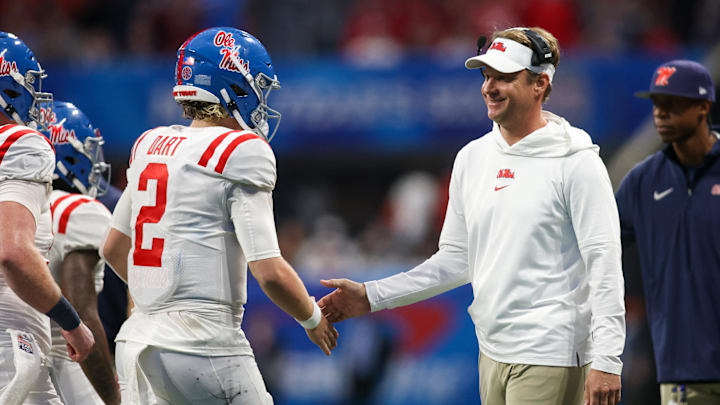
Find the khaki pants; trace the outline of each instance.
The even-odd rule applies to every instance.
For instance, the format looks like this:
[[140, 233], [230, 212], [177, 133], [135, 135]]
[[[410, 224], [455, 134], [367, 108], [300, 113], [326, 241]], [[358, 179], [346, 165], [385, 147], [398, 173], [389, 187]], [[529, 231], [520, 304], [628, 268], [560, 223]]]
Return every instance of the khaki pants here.
[[720, 404], [720, 382], [702, 383], [684, 384], [666, 383], [660, 384], [661, 402], [662, 405], [705, 405]]
[[497, 362], [482, 354], [479, 360], [480, 390], [481, 402], [485, 405], [523, 405], [527, 404], [540, 405], [583, 405], [584, 384], [589, 370], [589, 364], [583, 367], [558, 367], [518, 364], [512, 364]]

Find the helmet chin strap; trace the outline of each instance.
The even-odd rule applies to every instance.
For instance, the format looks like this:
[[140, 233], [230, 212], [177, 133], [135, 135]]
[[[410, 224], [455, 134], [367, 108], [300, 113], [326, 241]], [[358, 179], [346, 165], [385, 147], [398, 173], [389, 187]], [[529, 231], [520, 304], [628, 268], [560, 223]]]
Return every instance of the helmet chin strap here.
[[[78, 180], [77, 177], [73, 177], [71, 181], [73, 186], [74, 186], [83, 194], [88, 195], [88, 190], [83, 183]], [[66, 178], [70, 177], [70, 172], [61, 161], [57, 161], [57, 168]]]
[[[223, 88], [220, 92], [225, 102], [230, 108], [232, 114], [235, 119], [243, 129], [248, 131], [257, 132], [255, 129], [249, 127], [243, 119], [240, 114], [237, 108], [233, 108], [234, 102], [230, 98], [227, 90]], [[257, 128], [258, 132], [261, 129]], [[265, 136], [261, 132], [260, 136], [261, 135]]]
[[[263, 95], [261, 90], [257, 86], [254, 79], [250, 73], [240, 61], [237, 56], [237, 53], [240, 48], [238, 44], [229, 55], [232, 62], [243, 76], [261, 104], [263, 103]], [[241, 117], [237, 108], [231, 108], [233, 116], [242, 128], [256, 133], [269, 141], [269, 125], [267, 121], [258, 123], [254, 129], [250, 128]], [[221, 94], [226, 103], [230, 106], [233, 105], [226, 90], [221, 88]]]
[[10, 114], [9, 118], [13, 119], [15, 122], [21, 125], [27, 125], [21, 118], [14, 108], [5, 101], [3, 97], [0, 97], [0, 108], [1, 106], [3, 111], [6, 115]]

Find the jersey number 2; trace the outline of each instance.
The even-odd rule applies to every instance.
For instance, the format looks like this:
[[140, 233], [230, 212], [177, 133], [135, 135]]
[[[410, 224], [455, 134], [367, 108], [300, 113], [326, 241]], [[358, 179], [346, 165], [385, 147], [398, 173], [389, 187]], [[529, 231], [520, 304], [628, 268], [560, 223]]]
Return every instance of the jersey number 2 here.
[[156, 200], [154, 206], [142, 206], [136, 219], [135, 230], [136, 235], [133, 256], [134, 264], [140, 266], [157, 267], [161, 267], [162, 261], [162, 254], [164, 247], [164, 239], [160, 238], [152, 238], [152, 245], [151, 249], [142, 249], [143, 233], [143, 226], [147, 223], [157, 223], [161, 220], [166, 208], [168, 174], [167, 165], [159, 163], [150, 163], [143, 171], [140, 175], [138, 189], [140, 191], [147, 191], [147, 186], [148, 180], [153, 179], [157, 181], [156, 186]]

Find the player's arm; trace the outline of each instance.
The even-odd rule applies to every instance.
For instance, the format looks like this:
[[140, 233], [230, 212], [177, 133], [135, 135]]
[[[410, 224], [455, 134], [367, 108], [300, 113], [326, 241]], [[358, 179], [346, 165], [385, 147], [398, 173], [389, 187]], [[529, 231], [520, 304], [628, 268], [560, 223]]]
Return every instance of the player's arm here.
[[287, 313], [296, 319], [305, 320], [312, 318], [314, 310], [313, 302], [299, 277], [289, 264], [281, 257], [276, 257], [254, 261], [248, 263], [251, 272], [265, 293], [278, 306]]
[[232, 186], [231, 196], [228, 201], [232, 219], [239, 242], [248, 260], [249, 268], [264, 292], [277, 306], [300, 322], [313, 342], [329, 355], [337, 343], [337, 332], [322, 315], [319, 307], [309, 295], [302, 281], [289, 264], [280, 256], [272, 209], [272, 196], [270, 191], [239, 184]]
[[338, 322], [351, 317], [364, 315], [368, 312], [408, 305], [427, 299], [470, 282], [470, 274], [468, 270], [467, 231], [462, 200], [459, 187], [463, 155], [462, 150], [458, 155], [451, 179], [449, 191], [449, 202], [439, 242], [439, 250], [430, 258], [411, 270], [378, 280], [369, 281], [363, 284], [346, 279], [322, 280], [322, 284], [335, 290], [321, 299], [319, 303], [330, 322]]
[[579, 249], [589, 277], [591, 316], [591, 334], [593, 338], [593, 359], [586, 383], [585, 398], [589, 403], [615, 403], [620, 400], [622, 362], [620, 358], [624, 348], [625, 332], [624, 282], [622, 272], [619, 216], [607, 170], [596, 153], [589, 151], [579, 154], [569, 161], [565, 171], [564, 191], [568, 211], [578, 243]]
[[76, 308], [80, 317], [93, 333], [96, 343], [93, 349], [86, 359], [80, 363], [81, 367], [98, 394], [106, 404], [120, 404], [120, 398], [119, 387], [116, 380], [106, 335], [98, 313], [94, 270], [100, 258], [95, 250], [76, 250], [67, 254], [63, 262], [60, 277], [60, 285], [63, 292], [72, 305]]
[[127, 268], [128, 262], [128, 255], [131, 248], [131, 240], [129, 236], [113, 227], [110, 227], [104, 242], [100, 249], [101, 255], [106, 261], [111, 268], [118, 276], [121, 280], [127, 283], [127, 278], [128, 272]]
[[0, 233], [0, 262], [5, 276], [11, 289], [25, 302], [40, 312], [46, 313], [61, 299], [61, 292], [48, 270], [45, 259], [41, 256], [34, 243], [36, 224], [32, 214], [26, 207], [17, 202], [3, 201], [0, 205], [0, 221], [3, 225], [4, 231]]
[[334, 327], [322, 316], [321, 311], [317, 304], [309, 295], [303, 283], [297, 274], [287, 262], [281, 257], [275, 257], [251, 262], [249, 264], [252, 273], [265, 293], [277, 306], [300, 322], [307, 332], [312, 341], [317, 344], [328, 356], [336, 346], [338, 334]]
[[106, 236], [99, 250], [100, 255], [123, 281], [127, 283], [128, 272], [127, 268], [128, 262], [128, 257], [131, 247], [131, 226], [130, 222], [131, 212], [131, 202], [128, 190], [125, 190], [119, 200], [113, 213], [113, 220]]
[[5, 231], [0, 233], [0, 266], [10, 287], [19, 298], [38, 311], [46, 314], [62, 327], [64, 337], [68, 340], [70, 356], [75, 362], [84, 359], [90, 351], [94, 343], [91, 333], [81, 322], [75, 310], [61, 294], [60, 289], [53, 279], [45, 260], [35, 246], [36, 221], [47, 201], [46, 184], [14, 180], [0, 181], [0, 221]]
[[274, 154], [267, 143], [258, 137], [241, 143], [230, 156], [222, 173], [223, 177], [229, 181], [226, 197], [227, 207], [231, 217], [240, 246], [248, 262], [251, 272], [270, 299], [283, 310], [301, 323], [310, 339], [328, 355], [337, 343], [337, 332], [322, 315], [319, 307], [308, 294], [303, 283], [289, 264], [281, 257], [278, 243], [273, 214], [272, 193], [276, 179], [276, 167]]

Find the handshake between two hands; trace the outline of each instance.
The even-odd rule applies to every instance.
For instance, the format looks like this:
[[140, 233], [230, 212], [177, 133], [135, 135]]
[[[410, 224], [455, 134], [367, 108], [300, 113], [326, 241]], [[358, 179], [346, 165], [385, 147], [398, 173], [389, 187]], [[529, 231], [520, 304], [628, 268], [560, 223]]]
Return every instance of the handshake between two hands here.
[[348, 279], [333, 279], [329, 280], [321, 280], [322, 285], [329, 288], [335, 288], [335, 290], [326, 295], [317, 302], [322, 311], [323, 317], [320, 324], [315, 329], [306, 329], [306, 332], [311, 341], [317, 345], [326, 355], [330, 355], [332, 350], [336, 347], [339, 334], [332, 324], [353, 317], [364, 315], [370, 312], [370, 305], [367, 296], [364, 284], [359, 283]]
[[[332, 350], [337, 346], [338, 332], [331, 324], [353, 317], [361, 316], [369, 313], [371, 309], [366, 290], [365, 285], [348, 279], [333, 279], [329, 280], [321, 280], [321, 284], [326, 287], [335, 289], [317, 302], [322, 311], [323, 317], [320, 324], [314, 329], [306, 331], [310, 339], [324, 351], [326, 355], [330, 355]], [[585, 382], [584, 405], [614, 405], [620, 401], [621, 388], [620, 376], [596, 370], [591, 369]]]

